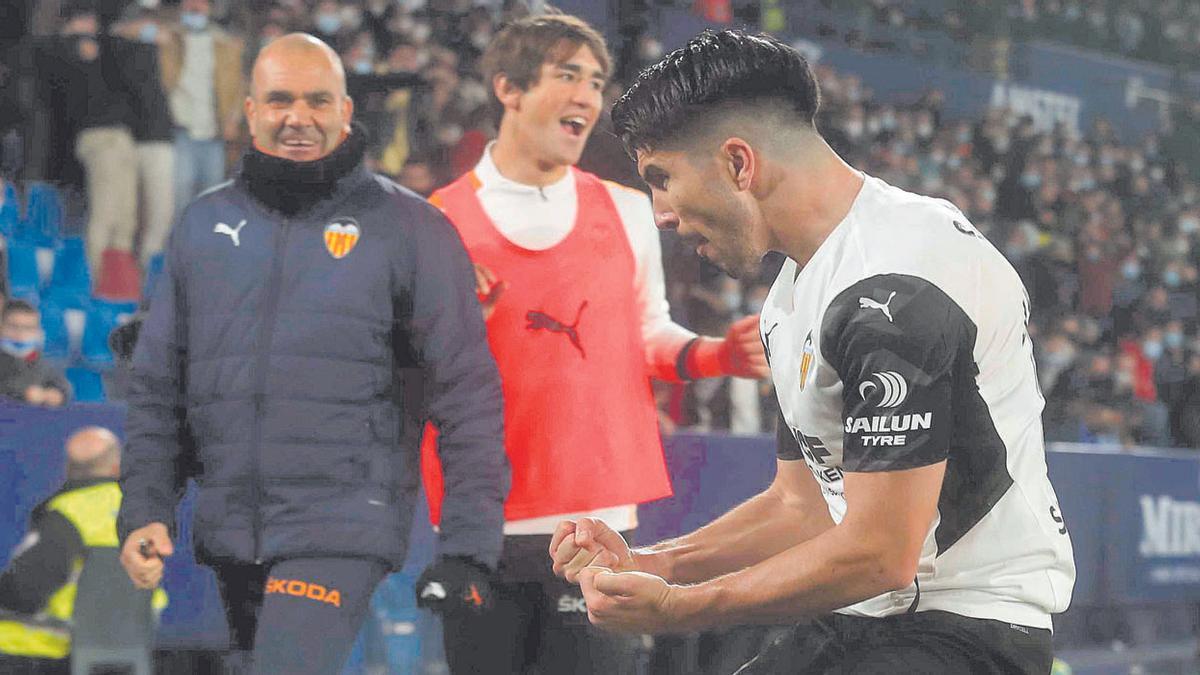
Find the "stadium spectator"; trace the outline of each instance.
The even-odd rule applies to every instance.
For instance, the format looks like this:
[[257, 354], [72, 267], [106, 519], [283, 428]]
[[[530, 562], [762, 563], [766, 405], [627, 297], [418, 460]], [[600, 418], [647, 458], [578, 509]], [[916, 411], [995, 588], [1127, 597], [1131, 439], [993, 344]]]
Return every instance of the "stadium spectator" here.
[[57, 36], [46, 38], [38, 52], [39, 90], [43, 104], [57, 121], [53, 129], [74, 139], [74, 155], [83, 166], [87, 184], [88, 220], [86, 235], [88, 262], [92, 269], [96, 294], [116, 299], [136, 299], [139, 294], [139, 273], [132, 253], [137, 219], [137, 161], [131, 126], [134, 113], [132, 95], [134, 71], [125, 41], [100, 33], [97, 14], [85, 0], [64, 7], [64, 21]]
[[[77, 579], [91, 548], [117, 549], [115, 515], [122, 497], [116, 480], [120, 473], [121, 449], [118, 440], [110, 430], [99, 427], [88, 427], [71, 434], [66, 443], [67, 467], [66, 481], [58, 491], [35, 508], [30, 518], [30, 527], [0, 579], [0, 666], [1, 672], [34, 675], [65, 674], [69, 672], [70, 634]], [[165, 608], [167, 598], [163, 590], [156, 590], [153, 600], [156, 609]]]
[[1179, 409], [1177, 434], [1180, 445], [1194, 449], [1200, 448], [1200, 350], [1193, 350], [1189, 357], [1187, 367], [1187, 378], [1183, 388], [1184, 394], [1179, 404]]
[[165, 37], [160, 44], [162, 82], [167, 93], [175, 129], [175, 194], [176, 216], [198, 193], [225, 180], [227, 145], [239, 140], [242, 126], [242, 104], [246, 91], [243, 67], [243, 41], [214, 24], [211, 19], [211, 0], [181, 0], [177, 21], [162, 25]]
[[131, 103], [133, 110], [131, 124], [137, 158], [138, 184], [138, 254], [144, 268], [152, 257], [161, 252], [175, 216], [175, 156], [173, 123], [161, 73], [160, 50], [170, 38], [157, 14], [147, 9], [138, 9], [125, 21], [113, 27], [112, 31], [129, 41], [130, 58], [128, 68], [137, 76], [132, 81]]
[[0, 396], [39, 406], [58, 407], [71, 401], [72, 388], [62, 371], [46, 362], [41, 356], [44, 340], [44, 334], [37, 309], [22, 300], [10, 300], [5, 305], [0, 317]]

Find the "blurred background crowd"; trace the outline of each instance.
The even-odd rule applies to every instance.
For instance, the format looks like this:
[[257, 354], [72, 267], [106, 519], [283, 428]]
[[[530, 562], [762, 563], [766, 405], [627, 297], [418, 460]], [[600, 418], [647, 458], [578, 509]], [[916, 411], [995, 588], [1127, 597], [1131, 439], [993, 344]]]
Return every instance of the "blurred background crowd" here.
[[[343, 58], [356, 111], [369, 136], [373, 168], [425, 196], [472, 167], [495, 132], [494, 115], [476, 62], [499, 24], [543, 5], [509, 0], [233, 0], [121, 1], [46, 0], [8, 11], [27, 13], [36, 36], [33, 49], [4, 48], [0, 75], [0, 231], [8, 252], [5, 294], [39, 308], [49, 362], [66, 368], [77, 398], [118, 398], [123, 338], [106, 336], [134, 313], [152, 282], [172, 219], [193, 196], [228, 176], [249, 141], [240, 111], [248, 67], [264, 44], [289, 31], [308, 31], [333, 45]], [[952, 118], [939, 91], [914, 92], [908, 104], [882, 103], [856, 74], [818, 66], [824, 99], [819, 127], [846, 161], [897, 186], [951, 200], [1014, 263], [1028, 288], [1048, 440], [1200, 448], [1200, 200], [1193, 161], [1180, 147], [1197, 147], [1189, 132], [1200, 122], [1200, 104], [1183, 102], [1152, 134], [1124, 143], [1104, 119], [1079, 130], [1041, 124], [1006, 107], [991, 107], [979, 118]], [[922, 51], [923, 36], [942, 35], [960, 41], [1043, 38], [1188, 68], [1200, 65], [1200, 3], [1172, 0], [1136, 5], [1095, 0], [1029, 0], [903, 3], [887, 0], [800, 3], [832, 7], [851, 19], [837, 29], [850, 47]], [[731, 321], [758, 310], [780, 261], [768, 260], [759, 279], [732, 281], [664, 234], [664, 262], [672, 311], [680, 322], [704, 334], [722, 334]], [[734, 380], [657, 388], [663, 427], [755, 433], [773, 429], [776, 403], [769, 384]], [[603, 177], [645, 189], [604, 119], [591, 138], [581, 166]], [[612, 46], [621, 62], [605, 96], [610, 102], [639, 67], [660, 57], [664, 46], [645, 21]], [[694, 12], [767, 22], [776, 3], [695, 2]], [[903, 39], [886, 44], [853, 27], [882, 23]]]

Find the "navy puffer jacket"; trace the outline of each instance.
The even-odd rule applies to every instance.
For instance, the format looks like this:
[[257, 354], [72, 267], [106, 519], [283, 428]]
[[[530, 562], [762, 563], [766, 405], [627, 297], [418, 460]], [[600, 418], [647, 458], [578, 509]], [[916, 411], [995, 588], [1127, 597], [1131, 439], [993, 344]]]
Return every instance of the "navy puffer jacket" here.
[[134, 355], [119, 526], [122, 542], [130, 531], [154, 521], [173, 525], [181, 481], [191, 475], [199, 485], [193, 524], [197, 555], [203, 562], [266, 562], [297, 556], [356, 556], [380, 558], [397, 567], [403, 563], [419, 480], [417, 429], [405, 395], [405, 367], [417, 367], [424, 381], [425, 409], [441, 431], [440, 453], [446, 476], [446, 515], [442, 520], [440, 553], [466, 555], [494, 565], [499, 554], [508, 469], [502, 441], [502, 397], [498, 372], [488, 346], [470, 262], [457, 233], [435, 207], [358, 164], [330, 186], [330, 195], [291, 218], [265, 206], [240, 179], [213, 189], [192, 202], [172, 234], [163, 275], [154, 294]]

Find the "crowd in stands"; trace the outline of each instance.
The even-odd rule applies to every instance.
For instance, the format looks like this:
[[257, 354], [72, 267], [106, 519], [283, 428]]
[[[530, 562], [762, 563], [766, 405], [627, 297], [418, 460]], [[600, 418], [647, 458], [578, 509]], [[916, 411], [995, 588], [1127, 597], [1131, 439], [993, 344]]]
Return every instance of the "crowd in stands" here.
[[[1145, 3], [1110, 0], [1006, 0], [1002, 2], [978, 2], [970, 0], [852, 0], [848, 1], [817, 0], [823, 7], [867, 19], [877, 26], [933, 31], [944, 34], [963, 44], [989, 38], [1017, 41], [1042, 39], [1188, 69], [1200, 67], [1200, 4], [1187, 0], [1167, 0]], [[869, 42], [860, 31], [846, 35], [848, 40]], [[904, 42], [919, 48], [921, 40]]]
[[[983, 119], [961, 120], [944, 117], [939, 92], [915, 93], [906, 105], [879, 102], [855, 75], [819, 67], [824, 102], [818, 125], [835, 149], [853, 165], [900, 187], [953, 201], [1016, 266], [1029, 292], [1030, 328], [1047, 405], [1045, 423], [1049, 440], [1200, 447], [1200, 200], [1196, 180], [1163, 155], [1164, 139], [1155, 135], [1124, 145], [1103, 121], [1076, 138], [1062, 129], [1046, 130], [1004, 109], [991, 109]], [[204, 153], [221, 169], [166, 187], [161, 167], [141, 174], [141, 216], [152, 210], [146, 196], [173, 190], [171, 212], [231, 168], [247, 142], [245, 128], [228, 109], [226, 87], [244, 87], [245, 71], [262, 45], [291, 30], [309, 31], [332, 44], [345, 61], [357, 120], [367, 128], [372, 166], [425, 196], [473, 166], [495, 131], [487, 86], [478, 75], [477, 59], [499, 23], [527, 9], [524, 2], [279, 0], [265, 5], [183, 0], [184, 13], [136, 2], [107, 29], [71, 33], [73, 44], [114, 40], [156, 47], [155, 79], [147, 84], [144, 67], [127, 80], [140, 86], [110, 93], [127, 111], [146, 108], [139, 96], [161, 102], [168, 131], [135, 128], [136, 114], [106, 119], [106, 128], [122, 126], [135, 168], [144, 144], [171, 149], [174, 163], [201, 166]], [[1171, 48], [1195, 58], [1200, 48], [1200, 5], [1174, 0], [1123, 9], [1078, 0], [1012, 0], [1009, 15], [1013, 24], [1104, 27], [1098, 47], [1151, 57], [1136, 50]], [[664, 259], [673, 314], [701, 334], [722, 335], [730, 322], [758, 310], [780, 261], [769, 260], [760, 279], [733, 281], [664, 234]], [[776, 413], [769, 382], [717, 381], [657, 389], [664, 427], [771, 431]], [[644, 189], [618, 143], [601, 122], [580, 164], [602, 176]], [[215, 70], [181, 68], [178, 49], [210, 49], [213, 59], [238, 58], [242, 81], [216, 82]], [[143, 237], [128, 245], [139, 266], [150, 267], [161, 239], [143, 223]], [[905, 23], [895, 3], [871, 0], [882, 21]], [[188, 118], [184, 109], [199, 99], [213, 112], [202, 120]], [[77, 122], [69, 144], [77, 155], [83, 138]], [[88, 247], [93, 266], [105, 264], [99, 249]], [[613, 82], [605, 99], [621, 93], [621, 83]]]

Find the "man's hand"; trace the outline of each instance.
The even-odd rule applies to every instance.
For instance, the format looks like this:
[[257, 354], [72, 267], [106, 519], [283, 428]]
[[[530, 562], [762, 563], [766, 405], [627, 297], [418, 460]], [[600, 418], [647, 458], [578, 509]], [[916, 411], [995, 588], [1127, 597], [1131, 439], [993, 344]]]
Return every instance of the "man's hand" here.
[[48, 407], [59, 407], [63, 405], [65, 401], [65, 397], [62, 391], [54, 387], [49, 387], [43, 389], [43, 402], [42, 404]]
[[52, 407], [59, 407], [66, 401], [63, 392], [54, 387], [44, 387], [37, 385], [32, 385], [25, 390], [24, 395], [25, 400], [29, 405]]
[[585, 569], [578, 575], [591, 624], [610, 630], [628, 633], [656, 633], [679, 632], [689, 630], [685, 616], [678, 616], [679, 609], [676, 600], [681, 587], [670, 585], [660, 577], [641, 572], [613, 572], [604, 568], [592, 566]]
[[597, 566], [624, 571], [629, 571], [637, 569], [631, 550], [621, 535], [598, 518], [583, 518], [577, 521], [563, 520], [557, 527], [550, 544], [549, 553], [553, 561], [553, 573], [572, 583], [577, 583], [579, 573], [588, 566]]
[[449, 556], [440, 558], [428, 567], [418, 579], [415, 589], [417, 606], [441, 613], [468, 612], [479, 615], [493, 606], [492, 573], [486, 566], [470, 558], [461, 556]]
[[173, 548], [166, 525], [155, 522], [131, 532], [123, 545], [120, 558], [122, 564], [136, 587], [144, 589], [152, 589], [158, 586], [162, 578], [164, 567], [163, 558], [173, 555]]
[[31, 385], [24, 390], [24, 401], [30, 405], [37, 406], [41, 406], [45, 404], [45, 400], [47, 389], [37, 385]]
[[507, 286], [506, 282], [499, 281], [492, 271], [484, 265], [476, 263], [474, 269], [476, 280], [476, 292], [483, 309], [483, 317], [485, 321], [489, 319], [493, 312], [500, 295]]
[[763, 346], [758, 330], [759, 316], [753, 315], [742, 318], [731, 325], [721, 346], [720, 358], [723, 369], [728, 375], [751, 379], [761, 379], [767, 377], [770, 373]]

